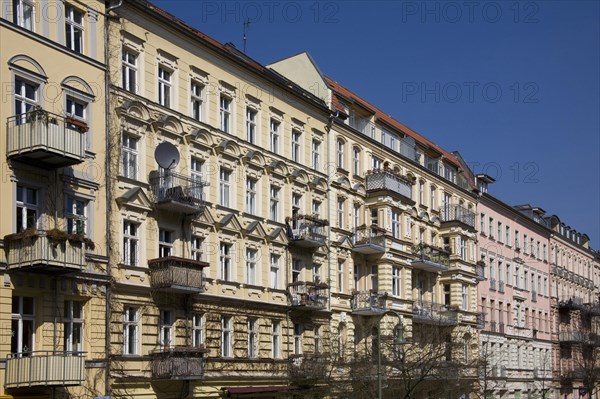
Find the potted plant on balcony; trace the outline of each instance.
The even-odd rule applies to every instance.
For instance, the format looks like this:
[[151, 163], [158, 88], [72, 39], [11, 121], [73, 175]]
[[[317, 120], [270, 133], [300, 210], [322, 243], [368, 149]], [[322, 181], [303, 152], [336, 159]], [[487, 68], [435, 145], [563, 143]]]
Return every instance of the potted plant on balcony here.
[[39, 235], [38, 231], [34, 228], [28, 228], [16, 233], [14, 233], [8, 234], [4, 236], [4, 240], [5, 242], [9, 242], [21, 240], [26, 240], [31, 239], [38, 236]]
[[76, 118], [70, 116], [65, 119], [65, 123], [79, 131], [80, 133], [84, 133], [88, 131], [89, 130], [88, 126], [86, 122]]

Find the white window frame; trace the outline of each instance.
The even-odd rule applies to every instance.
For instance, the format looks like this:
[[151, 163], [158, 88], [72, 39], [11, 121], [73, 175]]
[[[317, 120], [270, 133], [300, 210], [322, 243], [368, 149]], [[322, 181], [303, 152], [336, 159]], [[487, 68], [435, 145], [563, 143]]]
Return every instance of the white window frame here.
[[360, 165], [360, 157], [361, 153], [360, 148], [359, 148], [355, 146], [353, 148], [353, 174], [356, 176], [360, 176], [360, 170], [361, 172]]
[[391, 213], [391, 217], [392, 237], [396, 239], [400, 239], [401, 237], [401, 214], [400, 212], [396, 210], [392, 210]]
[[199, 199], [203, 199], [204, 197], [203, 186], [204, 188], [203, 170], [203, 161], [200, 159], [195, 157], [191, 157], [190, 164], [190, 176], [193, 183], [192, 191], [194, 196]]
[[232, 267], [232, 261], [231, 256], [232, 244], [221, 242], [220, 245], [220, 271], [219, 278], [224, 281], [234, 281], [232, 273], [233, 272]]
[[[85, 12], [71, 5], [65, 5], [65, 46], [71, 50], [80, 54], [83, 54], [84, 50], [84, 24]], [[80, 16], [80, 23], [76, 20], [75, 16]], [[79, 32], [79, 38], [77, 38], [77, 32]]]
[[138, 150], [137, 150], [139, 139], [136, 137], [126, 133], [124, 133], [122, 137], [122, 172], [123, 176], [130, 179], [137, 180], [138, 170]]
[[[63, 324], [64, 328], [64, 349], [66, 353], [75, 354], [84, 352], [84, 305], [84, 301], [78, 301], [68, 300], [64, 302], [64, 320]], [[75, 315], [77, 306], [79, 309], [79, 315]]]
[[293, 283], [301, 281], [301, 278], [302, 264], [301, 260], [296, 258], [292, 258], [292, 281]]
[[274, 118], [270, 118], [269, 126], [270, 136], [270, 151], [278, 155], [279, 151], [279, 147], [281, 135], [281, 131], [280, 130], [282, 125], [281, 121]]
[[66, 195], [65, 202], [65, 215], [67, 232], [71, 234], [83, 234], [84, 236], [88, 236], [88, 209], [89, 201], [82, 198], [71, 195]]
[[139, 318], [139, 308], [137, 307], [126, 305], [124, 309], [123, 330], [123, 355], [139, 355], [139, 346], [138, 348], [140, 327]]
[[231, 178], [232, 172], [229, 170], [222, 167], [221, 166], [219, 174], [219, 205], [226, 207], [231, 207]]
[[226, 133], [231, 133], [232, 112], [231, 108], [232, 102], [232, 98], [222, 93], [219, 100], [219, 122], [220, 122], [219, 126], [222, 131]]
[[190, 83], [190, 117], [198, 121], [203, 121], [204, 112], [203, 107], [204, 88], [205, 88], [204, 84], [196, 79], [192, 79]]
[[130, 266], [138, 266], [139, 262], [139, 238], [138, 234], [139, 228], [139, 224], [128, 220], [123, 220], [123, 249], [124, 253], [123, 264]]
[[122, 65], [121, 71], [122, 77], [122, 88], [127, 91], [131, 93], [137, 93], [138, 89], [137, 85], [138, 83], [138, 68], [137, 63], [139, 55], [140, 54], [126, 47], [122, 47], [122, 57], [121, 61]]
[[[17, 192], [15, 208], [17, 214], [16, 227], [16, 233], [20, 232], [28, 228], [39, 228], [40, 212], [40, 190], [28, 186], [17, 184]], [[33, 224], [29, 223], [30, 216], [33, 216]], [[32, 193], [35, 201], [30, 198], [30, 193]]]
[[301, 142], [302, 132], [298, 129], [294, 128], [293, 130], [292, 128], [291, 155], [292, 161], [299, 163], [301, 162]]
[[336, 166], [341, 169], [344, 169], [344, 158], [345, 142], [340, 138], [338, 138], [336, 142]]
[[304, 329], [302, 324], [300, 323], [294, 323], [293, 326], [293, 350], [295, 355], [301, 355], [303, 351], [303, 335]]
[[159, 64], [157, 72], [157, 100], [160, 105], [169, 108], [172, 106], [173, 92], [172, 93], [173, 85], [172, 80], [174, 73], [172, 69], [163, 64]]
[[35, 2], [32, 0], [17, 0], [12, 3], [15, 5], [14, 11], [13, 22], [19, 26], [26, 29], [31, 31], [35, 31]]
[[194, 260], [198, 261], [202, 261], [203, 255], [203, 244], [204, 238], [199, 236], [198, 236], [193, 235], [191, 239], [191, 258]]
[[338, 275], [338, 292], [343, 294], [344, 290], [345, 264], [346, 263], [345, 259], [338, 259], [338, 271], [337, 269]]
[[281, 322], [277, 320], [272, 320], [272, 337], [271, 344], [272, 348], [271, 353], [273, 359], [280, 359], [281, 355]]
[[256, 144], [258, 130], [257, 129], [257, 121], [258, 111], [251, 107], [246, 107], [246, 138], [248, 142], [252, 144]]
[[392, 295], [395, 296], [400, 297], [401, 293], [401, 268], [396, 266], [395, 265], [392, 269]]
[[[16, 116], [25, 114], [32, 111], [39, 104], [39, 97], [40, 83], [27, 79], [17, 75], [15, 78], [14, 94], [15, 114]], [[26, 119], [24, 116], [20, 118], [17, 118], [16, 123], [19, 124], [25, 123]], [[27, 90], [29, 86], [30, 90]]]
[[174, 241], [175, 243], [174, 231], [166, 229], [159, 228], [159, 235], [158, 239], [159, 243], [159, 251], [158, 257], [161, 258], [172, 256], [174, 255]]
[[280, 267], [279, 263], [280, 259], [280, 256], [276, 254], [270, 254], [270, 288], [275, 289], [279, 289], [280, 285]]
[[312, 142], [311, 146], [312, 162], [312, 168], [315, 170], [319, 170], [320, 164], [320, 146], [321, 142], [319, 140], [313, 139]]
[[337, 205], [337, 211], [338, 227], [343, 228], [341, 229], [345, 228], [345, 220], [344, 216], [345, 214], [345, 199], [341, 198], [338, 198]]
[[246, 212], [253, 215], [257, 215], [257, 188], [258, 182], [255, 178], [247, 177], [246, 182]]
[[248, 348], [248, 358], [253, 359], [258, 357], [258, 344], [259, 340], [258, 333], [259, 335], [258, 323], [258, 319], [254, 318], [249, 318], [247, 326], [248, 332], [248, 340], [247, 344]]
[[221, 337], [221, 357], [225, 358], [229, 358], [233, 357], [233, 320], [232, 316], [222, 316], [221, 323], [222, 330]]
[[175, 339], [174, 334], [174, 312], [169, 309], [161, 309], [159, 316], [159, 347], [163, 350], [173, 348]]
[[280, 188], [274, 185], [270, 185], [270, 209], [269, 207], [270, 216], [271, 220], [278, 221], [279, 219], [279, 200]]
[[192, 318], [192, 347], [204, 347], [204, 314], [200, 313], [195, 313]]
[[256, 249], [250, 248], [246, 248], [246, 283], [250, 285], [257, 285], [257, 278], [258, 272], [257, 268], [258, 252]]
[[[13, 346], [13, 342], [11, 338], [11, 353], [18, 353], [19, 358], [20, 357], [35, 350], [35, 310], [35, 298], [27, 296], [12, 296], [12, 311], [11, 318], [12, 338], [16, 337], [15, 347]], [[24, 306], [24, 300], [26, 297], [28, 301], [31, 301], [32, 309], [32, 313], [25, 313]], [[27, 347], [23, 341], [24, 335], [30, 333], [27, 339], [31, 341], [31, 347]], [[26, 323], [30, 326], [28, 328], [24, 327]], [[15, 310], [15, 301], [17, 301], [17, 305]]]

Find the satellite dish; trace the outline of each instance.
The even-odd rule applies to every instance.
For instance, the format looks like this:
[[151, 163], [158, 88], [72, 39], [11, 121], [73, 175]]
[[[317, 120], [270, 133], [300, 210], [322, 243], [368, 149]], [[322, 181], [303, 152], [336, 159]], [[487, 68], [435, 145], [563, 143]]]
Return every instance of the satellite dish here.
[[179, 162], [180, 158], [180, 154], [176, 147], [172, 144], [168, 142], [163, 142], [157, 146], [154, 153], [156, 162], [163, 168], [168, 170], [173, 168], [177, 166]]

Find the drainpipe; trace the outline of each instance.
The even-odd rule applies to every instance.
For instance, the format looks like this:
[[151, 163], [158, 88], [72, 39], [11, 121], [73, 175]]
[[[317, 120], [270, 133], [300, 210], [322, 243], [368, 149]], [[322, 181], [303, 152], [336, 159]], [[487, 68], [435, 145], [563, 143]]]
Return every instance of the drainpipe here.
[[[120, 0], [117, 5], [110, 6], [105, 9], [104, 18], [104, 52], [105, 74], [105, 105], [105, 172], [106, 194], [106, 255], [108, 260], [106, 268], [107, 276], [111, 276], [111, 250], [111, 223], [111, 183], [110, 156], [109, 158], [110, 144], [109, 136], [110, 134], [110, 126], [109, 113], [110, 109], [109, 102], [110, 77], [109, 54], [109, 13], [114, 10], [122, 6], [123, 0]], [[111, 300], [111, 288], [110, 283], [106, 283], [105, 321], [105, 351], [106, 355], [105, 362], [105, 396], [111, 396], [110, 381], [111, 364], [110, 359], [110, 330], [111, 310], [110, 306]]]
[[327, 246], [327, 251], [328, 279], [329, 283], [328, 300], [328, 310], [331, 311], [331, 241], [331, 221], [332, 223], [331, 214], [331, 173], [329, 169], [330, 167], [331, 130], [334, 122], [334, 118], [335, 118], [339, 115], [339, 111], [334, 114], [332, 113], [329, 117], [328, 122], [325, 128], [327, 133], [327, 159], [326, 163], [327, 183], [327, 197], [328, 201], [327, 212], [327, 220], [329, 220], [330, 224], [328, 227]]

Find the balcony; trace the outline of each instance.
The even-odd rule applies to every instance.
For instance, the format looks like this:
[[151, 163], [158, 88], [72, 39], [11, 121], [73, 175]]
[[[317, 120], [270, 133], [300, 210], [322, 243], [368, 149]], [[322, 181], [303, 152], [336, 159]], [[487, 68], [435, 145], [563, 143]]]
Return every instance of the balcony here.
[[80, 271], [86, 265], [85, 250], [88, 241], [79, 235], [66, 233], [55, 229], [47, 231], [31, 229], [27, 229], [20, 233], [7, 235], [4, 239], [5, 250], [7, 254], [8, 270], [20, 270], [24, 269], [48, 272], [57, 272]]
[[559, 297], [558, 306], [560, 310], [576, 310], [583, 309], [584, 305], [583, 300], [583, 298], [574, 296], [564, 296], [560, 298]]
[[372, 193], [382, 191], [387, 191], [404, 197], [412, 201], [412, 188], [413, 182], [406, 177], [393, 172], [390, 170], [378, 169], [374, 169], [367, 172], [366, 179], [366, 187], [367, 193]]
[[150, 271], [150, 283], [152, 289], [176, 293], [181, 293], [188, 294], [199, 293], [203, 291], [203, 279], [202, 272], [203, 268], [208, 267], [208, 263], [191, 259], [170, 256], [151, 260], [148, 263]]
[[6, 363], [5, 388], [23, 388], [49, 386], [51, 387], [60, 386], [74, 386], [81, 385], [84, 381], [84, 371], [85, 363], [84, 354], [80, 352], [42, 351], [35, 351], [26, 353], [10, 354], [7, 359]]
[[413, 304], [412, 314], [413, 312], [413, 321], [425, 324], [448, 325], [456, 325], [458, 322], [458, 312], [446, 305], [432, 302], [418, 301]]
[[325, 379], [329, 373], [329, 360], [327, 356], [322, 354], [295, 354], [289, 356], [288, 370], [290, 379], [293, 383], [302, 385], [316, 381], [320, 379]]
[[85, 155], [86, 144], [85, 139], [86, 125], [80, 121], [50, 113], [40, 108], [27, 113], [7, 118], [7, 158], [41, 167], [56, 168], [70, 166], [83, 162]]
[[207, 183], [199, 179], [174, 173], [170, 171], [153, 171], [150, 175], [150, 184], [155, 206], [159, 209], [177, 213], [192, 214], [196, 214], [202, 212], [205, 207], [205, 202], [203, 196], [203, 188]]
[[459, 222], [472, 228], [475, 228], [475, 213], [468, 209], [460, 205], [454, 204], [448, 204], [440, 208], [440, 213], [442, 222], [446, 223], [453, 222]]
[[352, 298], [352, 312], [353, 314], [369, 316], [374, 315], [382, 315], [386, 310], [386, 300], [388, 294], [370, 290], [368, 291], [354, 291]]
[[494, 290], [494, 292], [497, 288], [497, 286], [496, 279], [492, 277], [489, 281], [490, 290]]
[[505, 291], [505, 285], [504, 281], [500, 280], [498, 282], [498, 292], [500, 293], [504, 293]]
[[297, 308], [305, 308], [317, 310], [326, 309], [329, 291], [329, 286], [323, 283], [303, 282], [296, 282], [288, 284], [288, 290], [291, 300], [292, 307]]
[[411, 264], [413, 268], [433, 273], [447, 271], [449, 263], [449, 253], [441, 249], [425, 244], [419, 244], [412, 247], [412, 253], [417, 255], [417, 259], [413, 260]]
[[560, 331], [559, 334], [559, 339], [560, 343], [580, 343], [582, 342], [584, 337], [583, 336], [582, 332], [578, 331]]
[[531, 293], [532, 297], [531, 298], [532, 302], [537, 302], [537, 293], [536, 291], [532, 291]]
[[205, 365], [204, 354], [208, 351], [203, 347], [174, 347], [151, 352], [151, 358], [150, 362], [152, 375], [152, 379], [185, 380], [195, 380], [204, 378]]
[[476, 263], [476, 278], [478, 281], [482, 281], [486, 280], [485, 271], [485, 263], [484, 263], [480, 261]]
[[368, 226], [364, 225], [357, 228], [356, 227], [353, 238], [353, 246], [352, 250], [357, 253], [366, 254], [380, 254], [385, 252], [385, 236], [386, 230], [375, 225]]
[[287, 232], [290, 243], [299, 247], [310, 248], [317, 248], [325, 245], [326, 239], [325, 228], [328, 224], [327, 220], [320, 219], [314, 216], [297, 214], [290, 218], [286, 218]]

